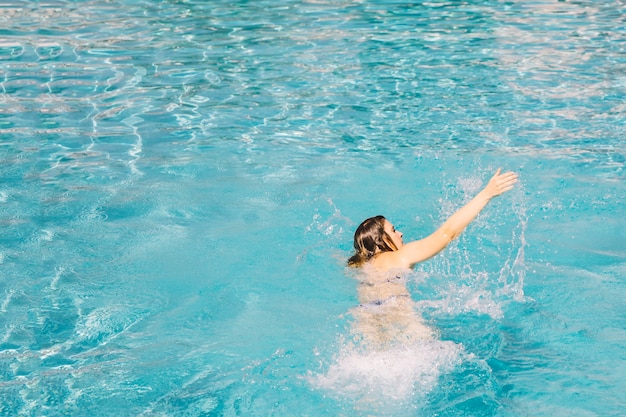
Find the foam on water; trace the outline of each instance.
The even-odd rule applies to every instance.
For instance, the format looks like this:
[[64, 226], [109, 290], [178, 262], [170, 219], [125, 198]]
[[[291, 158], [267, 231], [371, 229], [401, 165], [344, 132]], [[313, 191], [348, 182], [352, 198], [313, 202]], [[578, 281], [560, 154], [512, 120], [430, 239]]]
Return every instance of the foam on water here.
[[311, 372], [306, 379], [315, 388], [325, 390], [328, 394], [350, 399], [357, 404], [380, 405], [384, 408], [392, 405], [409, 404], [424, 397], [436, 387], [441, 374], [448, 372], [461, 363], [463, 355], [463, 346], [450, 341], [434, 340], [423, 340], [407, 346], [400, 346], [385, 350], [369, 350], [356, 347], [352, 344], [345, 344], [325, 371], [319, 373]]
[[470, 312], [475, 312], [481, 314], [485, 314], [495, 319], [503, 318], [503, 313], [501, 305], [494, 299], [494, 294], [485, 289], [475, 287], [468, 285], [459, 285], [449, 284], [446, 291], [442, 294], [443, 298], [436, 300], [425, 300], [418, 303], [424, 308], [433, 308], [440, 312], [444, 312], [448, 314], [460, 314]]

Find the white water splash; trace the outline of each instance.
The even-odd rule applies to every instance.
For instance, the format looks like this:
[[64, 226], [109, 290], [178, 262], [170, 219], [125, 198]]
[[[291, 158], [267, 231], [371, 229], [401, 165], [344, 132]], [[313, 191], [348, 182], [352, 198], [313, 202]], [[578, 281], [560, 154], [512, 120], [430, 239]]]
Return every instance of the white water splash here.
[[326, 391], [332, 395], [353, 400], [359, 403], [375, 404], [383, 406], [402, 403], [407, 404], [416, 399], [424, 397], [436, 387], [441, 374], [448, 372], [461, 363], [463, 347], [450, 341], [430, 339], [420, 341], [407, 346], [400, 346], [380, 351], [363, 351], [351, 345], [344, 346], [333, 362], [324, 372], [318, 373], [310, 372], [306, 379], [315, 388]]

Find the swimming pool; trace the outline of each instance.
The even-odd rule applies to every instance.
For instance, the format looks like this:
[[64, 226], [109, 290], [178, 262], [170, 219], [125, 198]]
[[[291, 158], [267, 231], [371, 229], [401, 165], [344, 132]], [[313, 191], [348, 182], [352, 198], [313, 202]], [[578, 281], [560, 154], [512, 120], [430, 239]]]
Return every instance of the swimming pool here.
[[[11, 1], [0, 6], [0, 214], [0, 386], [2, 415], [451, 416], [618, 416], [626, 406], [625, 236], [626, 5], [619, 1], [446, 2], [362, 1], [46, 1]], [[345, 267], [355, 226], [366, 217], [383, 213], [410, 239], [429, 233], [499, 167], [520, 172], [521, 186], [492, 203], [460, 239], [439, 256], [418, 266], [407, 282], [421, 314], [440, 333], [437, 340], [391, 351], [362, 352], [350, 343], [350, 310], [358, 304], [355, 279]]]

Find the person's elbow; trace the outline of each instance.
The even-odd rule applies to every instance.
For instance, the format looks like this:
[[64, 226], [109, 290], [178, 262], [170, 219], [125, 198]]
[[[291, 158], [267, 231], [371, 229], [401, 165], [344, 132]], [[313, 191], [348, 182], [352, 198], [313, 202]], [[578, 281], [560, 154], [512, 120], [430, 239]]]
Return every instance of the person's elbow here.
[[461, 234], [462, 230], [457, 229], [443, 226], [437, 232], [439, 242], [443, 246], [442, 249], [448, 245], [448, 244], [454, 240]]

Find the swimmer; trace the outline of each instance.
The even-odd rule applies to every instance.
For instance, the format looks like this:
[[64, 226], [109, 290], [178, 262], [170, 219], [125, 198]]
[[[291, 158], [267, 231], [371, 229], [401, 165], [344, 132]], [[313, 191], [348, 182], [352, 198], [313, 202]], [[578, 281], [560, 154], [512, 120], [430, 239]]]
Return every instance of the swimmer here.
[[404, 243], [402, 234], [384, 216], [377, 216], [366, 219], [356, 230], [354, 238], [355, 253], [348, 261], [349, 266], [359, 268], [364, 272], [359, 290], [359, 298], [361, 305], [353, 313], [357, 321], [355, 329], [366, 342], [384, 346], [403, 340], [407, 341], [432, 337], [433, 333], [424, 323], [415, 310], [404, 280], [400, 271], [410, 270], [413, 266], [434, 256], [446, 248], [451, 241], [458, 237], [492, 199], [512, 189], [519, 179], [514, 172], [501, 173], [499, 168], [486, 186], [469, 202], [452, 215], [432, 234], [422, 239]]
[[382, 216], [377, 216], [367, 219], [357, 228], [354, 238], [354, 247], [356, 252], [348, 261], [348, 266], [359, 267], [369, 264], [375, 269], [384, 272], [392, 269], [411, 268], [416, 264], [432, 257], [439, 253], [453, 240], [460, 235], [467, 225], [473, 221], [491, 199], [512, 189], [518, 178], [515, 173], [509, 172], [502, 174], [499, 168], [485, 188], [477, 194], [474, 198], [445, 221], [443, 225], [428, 237], [404, 244], [402, 232], [396, 230], [392, 224]]

